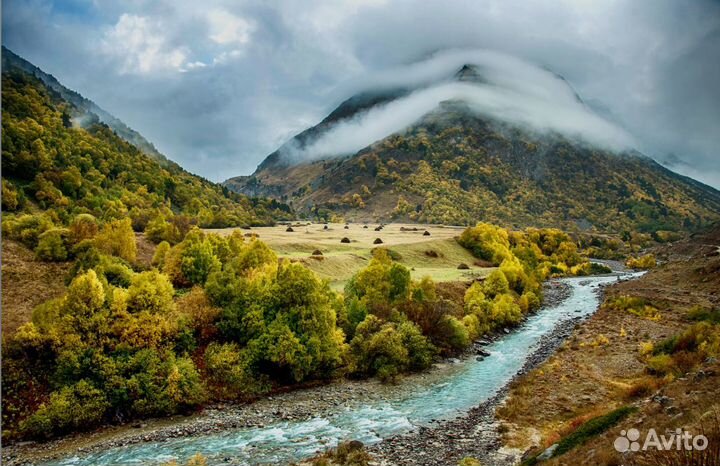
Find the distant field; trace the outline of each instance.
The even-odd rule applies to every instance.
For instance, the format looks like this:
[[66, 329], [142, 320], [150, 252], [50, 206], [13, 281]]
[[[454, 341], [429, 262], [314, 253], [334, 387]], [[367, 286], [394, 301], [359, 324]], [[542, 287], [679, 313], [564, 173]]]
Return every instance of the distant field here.
[[[346, 230], [344, 224], [327, 223], [327, 230], [322, 223], [292, 223], [293, 232], [286, 232], [287, 225], [271, 227], [260, 227], [242, 231], [246, 234], [254, 233], [276, 251], [279, 256], [302, 262], [321, 276], [329, 280], [334, 289], [341, 289], [346, 281], [358, 270], [366, 265], [371, 257], [371, 250], [377, 247], [383, 247], [399, 254], [398, 262], [410, 268], [413, 278], [417, 279], [428, 276], [439, 282], [466, 281], [486, 275], [492, 269], [474, 266], [475, 259], [469, 252], [457, 244], [455, 239], [464, 228], [438, 225], [388, 224], [380, 231], [375, 231], [376, 224], [349, 223]], [[220, 234], [229, 234], [233, 228], [208, 230]], [[460, 263], [470, 266], [469, 270], [458, 270]], [[311, 256], [316, 249], [322, 252], [323, 256]], [[346, 236], [351, 243], [340, 243]], [[382, 240], [382, 244], [372, 244], [378, 238]], [[425, 230], [429, 232], [429, 236], [424, 235]], [[409, 231], [415, 227], [418, 231]]]

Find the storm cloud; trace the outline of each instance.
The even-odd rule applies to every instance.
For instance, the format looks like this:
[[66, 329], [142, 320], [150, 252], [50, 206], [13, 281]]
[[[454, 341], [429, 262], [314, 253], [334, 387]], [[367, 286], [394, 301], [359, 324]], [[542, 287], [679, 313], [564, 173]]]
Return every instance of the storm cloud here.
[[[580, 95], [599, 122], [594, 131], [606, 137], [610, 129], [629, 136], [638, 149], [679, 171], [720, 188], [720, 85], [720, 1], [622, 0], [607, 2], [584, 0], [542, 0], [428, 1], [395, 0], [243, 1], [175, 1], [10, 0], [3, 2], [3, 43], [141, 132], [163, 152], [192, 171], [217, 181], [252, 172], [261, 159], [304, 129], [317, 123], [344, 99], [363, 88], [413, 82], [424, 88], [425, 95], [411, 94], [402, 105], [425, 107], [427, 102], [464, 93], [463, 86], [431, 85], [459, 60], [454, 49], [495, 51], [560, 75]], [[493, 109], [478, 110], [512, 112], [543, 99], [548, 88], [518, 74], [518, 88], [506, 82], [505, 93], [527, 98], [526, 102], [504, 99]], [[384, 108], [387, 124], [399, 122], [398, 109]], [[369, 129], [370, 120], [363, 123], [368, 135], [385, 133], [388, 128]], [[564, 129], [592, 138], [585, 127]], [[545, 119], [547, 125], [557, 129], [558, 121]], [[543, 124], [542, 118], [524, 124]]]

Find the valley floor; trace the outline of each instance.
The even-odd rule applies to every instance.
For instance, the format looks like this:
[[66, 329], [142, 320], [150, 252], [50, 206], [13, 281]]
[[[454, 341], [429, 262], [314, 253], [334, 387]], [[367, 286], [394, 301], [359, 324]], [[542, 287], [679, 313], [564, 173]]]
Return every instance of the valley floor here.
[[[661, 389], [639, 395], [630, 395], [631, 388], [647, 378], [646, 365], [639, 353], [640, 343], [665, 339], [692, 325], [685, 314], [694, 304], [717, 309], [720, 305], [720, 228], [714, 232], [658, 249], [655, 254], [666, 262], [639, 279], [612, 285], [603, 291], [608, 298], [624, 295], [644, 297], [661, 311], [661, 319], [651, 320], [605, 307], [581, 323], [558, 328], [529, 357], [522, 374], [495, 397], [460, 418], [404, 436], [393, 438], [369, 449], [378, 464], [455, 464], [465, 456], [477, 457], [485, 464], [514, 464], [526, 451], [541, 452], [590, 418], [627, 404], [637, 406], [639, 410], [616, 426], [546, 464], [622, 464], [612, 442], [627, 425], [642, 429], [653, 428], [699, 427], [701, 418], [712, 412], [720, 412], [720, 363], [708, 358], [686, 376], [667, 382]], [[396, 385], [384, 385], [375, 380], [349, 382], [341, 380], [270, 396], [249, 405], [217, 405], [205, 409], [202, 413], [111, 427], [42, 444], [20, 443], [2, 449], [3, 464], [22, 464], [125, 445], [209, 433], [241, 427], [265, 425], [282, 420], [302, 420], [373, 399], [381, 400], [450, 376], [457, 365], [445, 362], [424, 373], [409, 375]], [[470, 270], [457, 270], [456, 262], [473, 260], [453, 239], [461, 231], [455, 228], [391, 224], [380, 232], [358, 225], [313, 225], [293, 226], [294, 232], [285, 232], [286, 226], [255, 228], [247, 233], [256, 233], [282, 256], [308, 263], [339, 287], [355, 270], [347, 263], [358, 257], [362, 267], [370, 256], [374, 238], [382, 237], [384, 246], [398, 253], [405, 264], [419, 274], [431, 269], [464, 274], [446, 281], [471, 278], [488, 270], [470, 262]], [[3, 274], [23, 272], [17, 264], [31, 260], [9, 242], [3, 242]], [[43, 271], [45, 299], [51, 297], [53, 279], [64, 276], [63, 271]], [[439, 252], [433, 267], [421, 266], [428, 261], [427, 250]], [[323, 260], [310, 258], [314, 249], [321, 249]], [[562, 297], [549, 292], [546, 305]], [[343, 236], [352, 238], [349, 244], [339, 242]]]
[[[412, 278], [417, 280], [427, 275], [437, 282], [469, 281], [486, 275], [491, 270], [472, 256], [470, 252], [459, 245], [455, 238], [461, 234], [465, 227], [392, 223], [386, 225], [379, 231], [374, 231], [378, 224], [349, 223], [345, 229], [345, 224], [335, 223], [322, 223], [297, 222], [290, 224], [291, 231], [287, 231], [288, 225], [280, 225], [272, 227], [257, 227], [245, 231], [245, 236], [256, 235], [280, 256], [303, 263], [323, 278], [329, 279], [334, 289], [341, 290], [345, 282], [368, 263], [373, 248], [382, 247], [390, 250], [396, 261], [411, 269]], [[206, 231], [227, 235], [236, 229], [229, 228]], [[323, 255], [312, 255], [317, 250]], [[380, 244], [373, 243], [378, 239], [382, 240]], [[340, 242], [345, 237], [349, 242]]]

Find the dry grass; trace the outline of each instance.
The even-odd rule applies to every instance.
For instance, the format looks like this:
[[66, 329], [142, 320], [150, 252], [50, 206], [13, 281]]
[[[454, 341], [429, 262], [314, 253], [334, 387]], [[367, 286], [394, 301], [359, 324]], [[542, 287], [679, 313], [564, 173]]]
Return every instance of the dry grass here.
[[143, 233], [136, 233], [137, 255], [136, 263], [140, 266], [147, 269], [151, 268], [152, 258], [156, 249], [156, 245], [146, 238]]
[[[292, 224], [293, 231], [288, 233], [286, 225], [253, 228], [251, 232], [256, 234], [282, 257], [298, 261], [330, 281], [333, 288], [341, 289], [349, 278], [370, 261], [372, 248], [381, 247], [386, 248], [399, 255], [398, 262], [410, 268], [413, 278], [418, 279], [428, 275], [437, 282], [469, 281], [486, 275], [492, 268], [473, 265], [467, 270], [457, 270], [459, 263], [475, 264], [476, 259], [453, 239], [462, 232], [463, 227], [456, 227], [437, 225], [390, 224], [383, 227], [381, 231], [374, 231], [378, 224], [350, 223], [347, 230], [342, 223], [329, 223], [327, 230], [324, 223], [313, 223], [301, 222]], [[311, 256], [314, 250], [322, 251], [323, 261], [313, 260]], [[231, 233], [233, 229], [209, 230], [223, 235]], [[382, 238], [383, 245], [372, 244], [376, 238]], [[345, 237], [350, 238], [350, 243], [340, 242]], [[431, 236], [423, 235], [426, 229]]]
[[36, 261], [33, 252], [21, 244], [12, 240], [2, 239], [2, 335], [10, 335], [21, 325], [29, 321], [33, 309], [38, 305], [48, 300], [61, 296], [65, 290], [65, 278], [70, 267], [70, 263], [51, 263]]

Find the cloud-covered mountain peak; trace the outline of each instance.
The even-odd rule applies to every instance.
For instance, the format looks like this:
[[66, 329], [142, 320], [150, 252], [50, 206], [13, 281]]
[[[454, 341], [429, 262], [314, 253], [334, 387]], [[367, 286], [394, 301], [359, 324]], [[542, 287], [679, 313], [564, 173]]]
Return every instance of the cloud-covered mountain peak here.
[[464, 108], [477, 117], [499, 122], [543, 134], [553, 133], [594, 146], [614, 151], [623, 151], [634, 147], [633, 138], [622, 128], [594, 113], [585, 105], [567, 81], [554, 72], [512, 56], [484, 50], [454, 50], [437, 53], [423, 61], [369, 75], [357, 83], [355, 94], [343, 102], [318, 125], [305, 131], [289, 141], [260, 166], [265, 168], [269, 162], [286, 164], [351, 155], [391, 135], [405, 130], [439, 107], [441, 102], [460, 101], [466, 104]]

